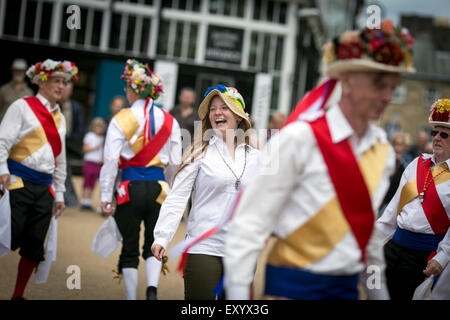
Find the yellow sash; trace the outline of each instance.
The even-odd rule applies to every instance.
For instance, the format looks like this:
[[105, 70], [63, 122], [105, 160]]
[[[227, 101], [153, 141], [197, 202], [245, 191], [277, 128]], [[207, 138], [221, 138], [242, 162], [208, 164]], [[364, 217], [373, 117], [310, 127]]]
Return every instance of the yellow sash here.
[[[417, 180], [415, 179], [406, 183], [403, 187], [401, 191], [397, 214], [401, 214], [400, 213], [405, 205], [415, 198], [418, 197], [419, 193], [417, 189]], [[436, 166], [431, 170], [435, 185], [443, 183], [450, 179], [450, 173], [448, 170], [437, 177], [435, 176], [443, 171], [441, 170], [447, 169], [447, 164], [443, 163], [442, 165]]]
[[[130, 145], [130, 146], [136, 155], [143, 147], [143, 142], [144, 138], [142, 131], [133, 143], [129, 142], [136, 133], [140, 126], [133, 112], [130, 108], [125, 108], [120, 111], [114, 118], [115, 118], [120, 128], [124, 134], [126, 139]], [[168, 184], [167, 182], [162, 180], [157, 182], [161, 185], [161, 191], [156, 201], [157, 203], [161, 204], [165, 199], [167, 194]], [[165, 169], [164, 165], [157, 154], [145, 167], [160, 167]]]
[[[9, 153], [9, 158], [17, 162], [21, 162], [32, 154], [38, 150], [47, 143], [47, 139], [44, 130], [40, 124], [38, 127], [23, 138], [23, 139], [13, 146]], [[62, 114], [60, 110], [51, 113], [55, 122], [56, 127], [59, 129], [61, 124]]]
[[[268, 256], [268, 264], [276, 266], [282, 266], [299, 268], [314, 263], [328, 254], [343, 237], [350, 231], [350, 227], [343, 213], [336, 195], [315, 215], [311, 219], [294, 231], [284, 239], [278, 239]], [[373, 195], [381, 179], [384, 169], [389, 150], [389, 144], [376, 143], [372, 148], [365, 152], [358, 163], [361, 170], [371, 196]]]

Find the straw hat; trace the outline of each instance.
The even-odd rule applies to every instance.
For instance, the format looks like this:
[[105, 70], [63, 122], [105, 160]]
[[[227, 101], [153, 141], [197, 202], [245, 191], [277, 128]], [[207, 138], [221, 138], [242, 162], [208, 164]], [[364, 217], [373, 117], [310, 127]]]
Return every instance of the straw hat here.
[[214, 87], [209, 87], [205, 93], [205, 98], [201, 103], [198, 110], [198, 114], [200, 119], [202, 120], [206, 117], [208, 113], [211, 100], [216, 96], [222, 97], [222, 99], [232, 112], [242, 118], [248, 123], [249, 127], [251, 127], [251, 123], [248, 115], [245, 111], [245, 103], [243, 98], [236, 88], [228, 87], [220, 84]]
[[25, 71], [27, 68], [27, 64], [25, 60], [23, 59], [15, 59], [12, 64], [11, 66], [11, 70], [16, 70]]
[[146, 63], [145, 65], [134, 59], [128, 59], [125, 68], [124, 73], [121, 77], [133, 91], [137, 93], [141, 98], [146, 99], [147, 97], [151, 97], [154, 100], [158, 99], [160, 95], [164, 92], [164, 85], [160, 76], [152, 72]]
[[450, 122], [449, 124], [450, 114], [450, 99], [440, 99], [433, 103], [433, 104], [430, 109], [431, 113], [429, 117], [429, 122], [433, 127], [441, 126], [445, 127], [450, 128]]
[[388, 20], [384, 20], [381, 24], [381, 29], [372, 29], [366, 28], [363, 30], [345, 31], [339, 38], [336, 38], [331, 42], [324, 45], [324, 73], [330, 77], [337, 79], [342, 72], [368, 71], [381, 72], [406, 73], [416, 72], [413, 65], [412, 48], [414, 41], [406, 29], [399, 26], [394, 27], [392, 21]]
[[78, 81], [78, 69], [74, 62], [68, 61], [55, 61], [51, 59], [48, 59], [43, 62], [39, 62], [32, 66], [26, 71], [26, 75], [31, 79], [32, 83], [38, 84], [39, 80], [45, 81], [51, 77], [60, 76], [69, 81]]

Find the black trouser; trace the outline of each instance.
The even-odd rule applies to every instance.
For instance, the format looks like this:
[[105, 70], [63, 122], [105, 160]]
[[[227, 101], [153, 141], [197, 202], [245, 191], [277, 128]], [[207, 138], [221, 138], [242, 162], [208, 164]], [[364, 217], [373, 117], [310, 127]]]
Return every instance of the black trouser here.
[[39, 262], [44, 260], [44, 243], [51, 219], [54, 200], [48, 185], [44, 185], [36, 184], [23, 180], [24, 187], [10, 191], [11, 219], [11, 250], [15, 250], [20, 247], [19, 253], [22, 257], [35, 262]]
[[427, 260], [431, 253], [431, 251], [412, 249], [400, 245], [391, 239], [384, 248], [384, 251], [386, 263], [386, 272], [387, 284], [391, 300], [412, 300], [416, 288], [425, 280], [426, 276], [423, 272], [427, 265]]
[[[216, 300], [216, 295], [212, 293], [219, 283], [223, 276], [223, 263], [221, 257], [201, 254], [189, 254], [186, 262], [184, 278], [185, 290], [185, 300]], [[223, 294], [221, 298], [224, 298], [224, 292]]]
[[130, 201], [117, 206], [114, 216], [123, 239], [122, 244], [122, 249], [119, 260], [119, 274], [123, 268], [137, 268], [139, 261], [139, 246], [140, 226], [142, 221], [144, 222], [145, 230], [144, 234], [145, 238], [143, 248], [142, 257], [145, 259], [153, 255], [151, 251], [151, 246], [154, 240], [153, 231], [159, 215], [160, 205], [155, 201], [158, 197], [161, 191], [161, 187], [159, 183], [155, 181], [131, 181], [128, 185], [128, 190]]

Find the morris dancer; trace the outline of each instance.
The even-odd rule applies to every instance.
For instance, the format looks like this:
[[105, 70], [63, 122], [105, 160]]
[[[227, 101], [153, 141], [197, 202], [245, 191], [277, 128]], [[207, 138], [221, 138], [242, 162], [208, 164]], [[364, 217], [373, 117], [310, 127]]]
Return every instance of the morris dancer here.
[[450, 99], [440, 99], [432, 105], [429, 122], [433, 129], [432, 133], [433, 139], [432, 148], [434, 154], [424, 154], [410, 163], [403, 173], [399, 187], [395, 195], [382, 215], [377, 222], [377, 226], [384, 234], [385, 242], [389, 240], [385, 247], [387, 285], [392, 299], [404, 299], [411, 300], [415, 290], [424, 280], [426, 276], [439, 276], [450, 260], [450, 200], [450, 174], [449, 170], [450, 160], [450, 117]]
[[[379, 119], [392, 97], [393, 92], [399, 81], [399, 73], [412, 70], [407, 34], [394, 31], [391, 21], [383, 21], [381, 30], [349, 31], [325, 47], [326, 75], [340, 81], [342, 88], [342, 96], [337, 104], [332, 104], [326, 112], [312, 112], [307, 115], [306, 121], [293, 121], [282, 129], [280, 133], [269, 141], [267, 150], [261, 161], [262, 165], [257, 176], [249, 182], [242, 194], [226, 240], [225, 271], [225, 289], [230, 299], [249, 299], [251, 284], [259, 252], [263, 247], [266, 239], [273, 233], [278, 238], [269, 254], [266, 268], [265, 295], [290, 299], [358, 299], [357, 285], [360, 276], [368, 298], [388, 299], [388, 295], [383, 275], [384, 263], [380, 233], [374, 232], [374, 224], [377, 210], [389, 185], [389, 178], [394, 168], [395, 156], [384, 131], [370, 122]], [[329, 87], [336, 84], [334, 79], [310, 93], [303, 99], [310, 102], [311, 107], [325, 104]], [[371, 273], [369, 265], [375, 265], [381, 277], [379, 289], [370, 290], [365, 286]], [[280, 166], [275, 174], [264, 169], [278, 161]], [[404, 36], [405, 41], [399, 41]]]
[[69, 80], [76, 81], [78, 70], [74, 63], [69, 61], [54, 61], [48, 58], [43, 63], [39, 62], [29, 68], [26, 73], [33, 83], [39, 85], [39, 90], [36, 96], [27, 97], [16, 100], [8, 109], [0, 125], [0, 182], [3, 187], [10, 189], [11, 219], [11, 251], [20, 248], [20, 258], [16, 284], [12, 299], [23, 299], [23, 293], [33, 270], [38, 266], [39, 262], [45, 260], [43, 245], [52, 215], [60, 216], [65, 208], [63, 194], [65, 190], [64, 184], [66, 177], [66, 165], [65, 142], [66, 125], [60, 107], [56, 102], [61, 99], [62, 93]]
[[123, 244], [118, 266], [119, 272], [123, 274], [127, 299], [135, 300], [138, 281], [139, 245], [140, 225], [143, 220], [145, 227], [145, 240], [142, 255], [146, 262], [147, 285], [146, 298], [154, 301], [157, 297], [157, 287], [162, 266], [161, 262], [154, 258], [150, 248], [153, 241], [153, 229], [158, 218], [160, 207], [165, 198], [168, 185], [167, 181], [171, 181], [173, 173], [181, 160], [181, 138], [179, 125], [171, 115], [154, 105], [154, 100], [158, 98], [163, 90], [163, 84], [159, 76], [155, 74], [145, 65], [131, 59], [127, 61], [124, 73], [121, 77], [126, 83], [126, 96], [131, 108], [122, 109], [111, 121], [107, 133], [104, 152], [104, 164], [101, 169], [100, 178], [102, 210], [107, 216], [112, 213], [113, 190], [118, 167], [122, 169], [122, 180], [117, 189], [117, 208], [114, 216], [123, 239]]

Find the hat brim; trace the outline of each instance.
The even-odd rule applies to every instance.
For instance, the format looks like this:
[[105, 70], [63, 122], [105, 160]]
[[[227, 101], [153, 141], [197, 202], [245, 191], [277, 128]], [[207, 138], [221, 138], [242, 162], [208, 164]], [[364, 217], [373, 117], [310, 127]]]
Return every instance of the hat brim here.
[[249, 127], [251, 127], [251, 123], [249, 118], [247, 114], [227, 95], [223, 93], [216, 89], [214, 89], [206, 96], [199, 106], [198, 113], [200, 120], [203, 120], [207, 116], [209, 109], [210, 101], [216, 96], [220, 96], [225, 103], [233, 113], [242, 118], [248, 123]]
[[450, 129], [450, 123], [446, 122], [434, 121], [429, 121], [429, 124], [433, 126], [434, 127], [445, 127]]
[[[69, 74], [64, 72], [53, 72], [50, 78], [53, 77], [63, 77], [65, 80], [70, 81], [73, 79], [72, 75]], [[32, 78], [31, 82], [37, 84], [39, 83], [40, 75], [41, 74], [37, 74]]]
[[365, 59], [349, 59], [343, 60], [336, 61], [326, 66], [325, 71], [326, 75], [332, 78], [339, 78], [340, 75], [345, 72], [379, 72], [402, 73], [414, 73], [416, 69], [403, 66], [393, 66], [380, 63]]

